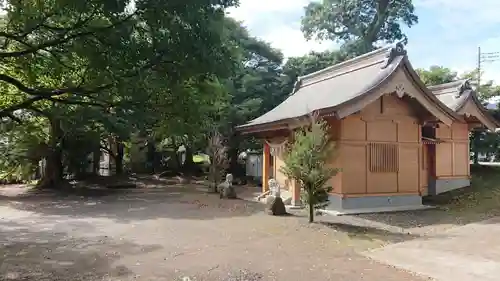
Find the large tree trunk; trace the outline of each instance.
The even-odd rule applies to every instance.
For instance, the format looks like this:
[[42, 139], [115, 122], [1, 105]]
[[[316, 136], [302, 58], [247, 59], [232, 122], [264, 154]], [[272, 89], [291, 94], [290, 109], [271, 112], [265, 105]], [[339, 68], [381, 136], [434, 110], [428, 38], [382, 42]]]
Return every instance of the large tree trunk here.
[[123, 174], [123, 165], [124, 149], [123, 144], [121, 141], [117, 140], [116, 143], [116, 156], [115, 160], [116, 174], [119, 175]]
[[229, 170], [235, 177], [239, 177], [239, 170], [238, 155], [239, 151], [238, 147], [230, 147], [228, 151], [229, 165]]
[[93, 159], [92, 164], [92, 172], [94, 175], [98, 175], [100, 170], [100, 165], [101, 151], [99, 146], [97, 146], [92, 155]]
[[239, 136], [232, 136], [229, 141], [228, 157], [229, 159], [229, 172], [234, 175], [233, 176], [234, 179], [238, 179], [242, 180], [245, 179], [245, 171], [244, 166], [239, 163], [238, 160], [239, 155], [240, 151], [239, 152], [239, 147], [241, 140]]
[[310, 186], [308, 187], [307, 188], [308, 195], [309, 215], [309, 223], [313, 223], [314, 221], [314, 189]]
[[217, 193], [217, 187], [219, 183], [219, 178], [220, 176], [218, 174], [219, 172], [217, 168], [217, 165], [214, 161], [212, 156], [210, 160], [211, 161], [209, 169], [209, 179], [211, 183], [209, 186], [209, 192], [216, 193]]
[[45, 164], [44, 171], [42, 178], [37, 186], [38, 188], [47, 189], [58, 189], [62, 187], [63, 179], [63, 168], [62, 159], [63, 161], [62, 138], [63, 134], [60, 122], [57, 118], [49, 118], [50, 126], [50, 134], [49, 147], [47, 155], [45, 159], [46, 160]]
[[193, 151], [192, 150], [189, 146], [185, 145], [185, 157], [184, 162], [182, 168], [183, 173], [186, 175], [191, 175], [194, 169], [193, 155]]
[[155, 172], [155, 165], [156, 151], [156, 147], [154, 142], [150, 140], [148, 140], [147, 147], [147, 162], [149, 167], [148, 171], [152, 174], [156, 173]]

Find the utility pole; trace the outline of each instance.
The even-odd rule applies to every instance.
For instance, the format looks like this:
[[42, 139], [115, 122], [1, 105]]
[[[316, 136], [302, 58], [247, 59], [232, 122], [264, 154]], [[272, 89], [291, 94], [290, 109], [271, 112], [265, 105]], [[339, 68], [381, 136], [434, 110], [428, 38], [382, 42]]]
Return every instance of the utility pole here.
[[[485, 53], [481, 52], [481, 48], [479, 45], [478, 49], [477, 62], [477, 82], [476, 91], [479, 96], [482, 92], [481, 85], [481, 79], [482, 63], [490, 62], [494, 62], [500, 59], [500, 52], [489, 52]], [[481, 131], [475, 129], [472, 134], [473, 136], [473, 163], [478, 165], [478, 150], [480, 139]]]
[[477, 87], [476, 91], [479, 95], [481, 90], [480, 84], [481, 82], [481, 75], [482, 67], [483, 63], [494, 62], [499, 60], [500, 58], [500, 52], [483, 52], [481, 51], [481, 47], [479, 45], [478, 49], [477, 60], [477, 73], [478, 71], [477, 78]]
[[479, 95], [480, 88], [481, 76], [481, 59], [482, 55], [481, 52], [481, 48], [479, 45], [478, 49], [478, 53], [477, 68], [477, 85], [476, 90]]

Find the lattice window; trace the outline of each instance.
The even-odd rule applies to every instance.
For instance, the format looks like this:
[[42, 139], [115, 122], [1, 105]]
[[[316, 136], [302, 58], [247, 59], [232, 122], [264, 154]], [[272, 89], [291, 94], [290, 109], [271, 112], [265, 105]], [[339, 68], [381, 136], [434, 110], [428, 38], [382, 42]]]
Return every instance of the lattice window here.
[[370, 168], [369, 166], [371, 172], [381, 173], [392, 172], [398, 172], [399, 168], [399, 164], [398, 145], [396, 144], [374, 143], [370, 143], [369, 146], [370, 164]]

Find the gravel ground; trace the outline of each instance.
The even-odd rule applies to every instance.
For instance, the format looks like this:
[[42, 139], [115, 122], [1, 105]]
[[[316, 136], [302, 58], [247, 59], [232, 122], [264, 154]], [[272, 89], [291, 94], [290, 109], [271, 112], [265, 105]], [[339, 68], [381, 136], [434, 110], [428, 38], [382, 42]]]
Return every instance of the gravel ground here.
[[0, 239], [1, 255], [0, 280], [162, 280], [218, 280], [222, 281], [281, 280], [344, 280], [349, 281], [362, 280], [385, 281], [400, 280], [417, 281], [426, 279], [367, 259], [359, 253], [385, 244], [414, 238], [403, 234], [388, 234], [383, 231], [337, 223], [307, 225], [305, 218], [296, 216], [274, 217], [266, 215], [261, 204], [238, 200], [220, 200], [217, 195], [205, 194], [194, 188], [188, 190], [177, 187], [103, 196], [54, 196], [0, 197]]

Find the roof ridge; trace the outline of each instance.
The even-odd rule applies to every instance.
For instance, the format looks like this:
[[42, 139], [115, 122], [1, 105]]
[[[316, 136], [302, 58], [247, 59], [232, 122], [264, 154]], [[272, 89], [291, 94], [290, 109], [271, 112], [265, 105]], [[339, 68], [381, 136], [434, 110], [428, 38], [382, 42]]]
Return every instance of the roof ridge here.
[[470, 80], [471, 79], [461, 79], [450, 82], [427, 87], [434, 95], [452, 94], [454, 93], [456, 98], [460, 97], [461, 96], [466, 92], [470, 92], [474, 95], [475, 95], [475, 91], [471, 85]]
[[[291, 95], [292, 95], [307, 82], [307, 85], [326, 80], [367, 67], [373, 64], [379, 63], [381, 59], [365, 65], [361, 64], [358, 66], [351, 69], [345, 69], [345, 71], [339, 71], [345, 68], [355, 65], [366, 60], [375, 58], [383, 54], [387, 54], [383, 58], [386, 61], [381, 68], [383, 69], [387, 67], [396, 57], [406, 55], [406, 51], [402, 43], [398, 41], [398, 43], [389, 45], [370, 52], [345, 61], [322, 69], [309, 74], [298, 77], [294, 85]], [[314, 81], [315, 79], [320, 78], [319, 81]]]
[[298, 77], [298, 80], [308, 79], [327, 72], [338, 69], [342, 67], [362, 60], [379, 54], [387, 52], [393, 46], [388, 46], [381, 48], [350, 59], [330, 66], [311, 73], [301, 76]]
[[300, 86], [301, 87], [306, 87], [314, 84], [319, 83], [323, 81], [331, 79], [344, 75], [348, 74], [355, 71], [360, 70], [364, 68], [369, 67], [373, 65], [381, 63], [378, 61], [375, 62], [371, 62], [370, 64], [363, 65], [354, 69], [347, 70], [343, 71], [335, 72], [330, 75], [320, 79], [316, 80], [314, 80], [305, 84], [301, 83]]
[[428, 86], [428, 89], [433, 90], [437, 90], [441, 89], [450, 88], [456, 85], [458, 87], [459, 87], [464, 84], [467, 83], [469, 84], [468, 87], [470, 87], [470, 82], [469, 80], [471, 79], [458, 79], [450, 82], [434, 85]]

